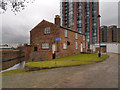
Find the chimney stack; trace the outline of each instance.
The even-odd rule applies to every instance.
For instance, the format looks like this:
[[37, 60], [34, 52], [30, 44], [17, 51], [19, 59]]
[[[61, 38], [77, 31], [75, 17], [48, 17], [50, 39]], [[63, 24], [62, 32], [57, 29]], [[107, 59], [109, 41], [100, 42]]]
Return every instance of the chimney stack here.
[[60, 17], [61, 16], [57, 15], [55, 17], [55, 24], [59, 26], [60, 26]]

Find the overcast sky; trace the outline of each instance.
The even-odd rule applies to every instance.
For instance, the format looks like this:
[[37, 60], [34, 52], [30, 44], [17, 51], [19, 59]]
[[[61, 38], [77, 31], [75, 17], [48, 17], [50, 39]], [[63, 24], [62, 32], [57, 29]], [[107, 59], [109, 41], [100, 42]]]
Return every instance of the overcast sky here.
[[[13, 44], [17, 45], [15, 44], [29, 43], [29, 31], [44, 19], [50, 21], [50, 22], [54, 22], [54, 19], [55, 15], [60, 14], [60, 1], [58, 0], [35, 0], [35, 2], [33, 3], [29, 3], [25, 9], [16, 15], [8, 9], [4, 14], [0, 15], [0, 29], [2, 26], [2, 42], [4, 43]], [[108, 0], [106, 0], [108, 2], [103, 2], [104, 0], [101, 0], [100, 5], [100, 15], [102, 16], [101, 19], [101, 25], [118, 25], [118, 1], [120, 0], [113, 0], [117, 2], [110, 2], [109, 3]], [[2, 18], [2, 23], [1, 21]], [[0, 32], [1, 34], [1, 30]]]

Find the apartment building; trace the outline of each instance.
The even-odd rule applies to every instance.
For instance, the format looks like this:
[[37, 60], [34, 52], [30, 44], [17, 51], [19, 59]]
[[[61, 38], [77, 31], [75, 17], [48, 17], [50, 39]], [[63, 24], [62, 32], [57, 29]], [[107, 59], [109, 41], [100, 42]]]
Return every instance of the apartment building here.
[[115, 42], [113, 43], [117, 42], [116, 43], [120, 42], [120, 28], [117, 28], [117, 26], [113, 25], [109, 26], [101, 26], [100, 31], [100, 39], [101, 43], [112, 43]]
[[61, 0], [60, 7], [61, 24], [61, 25], [66, 27], [69, 28], [70, 28], [71, 24], [74, 24], [74, 29], [80, 33], [85, 34], [87, 39], [88, 44], [88, 48], [90, 49], [90, 45], [92, 44], [96, 44], [94, 43], [99, 42], [99, 17], [98, 19], [99, 11], [99, 4], [98, 0]]

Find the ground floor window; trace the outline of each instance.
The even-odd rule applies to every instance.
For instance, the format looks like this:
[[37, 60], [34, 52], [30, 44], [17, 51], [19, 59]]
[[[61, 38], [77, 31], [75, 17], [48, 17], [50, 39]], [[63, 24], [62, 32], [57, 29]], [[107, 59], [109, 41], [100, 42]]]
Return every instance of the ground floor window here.
[[49, 43], [42, 43], [42, 49], [49, 49]]
[[75, 49], [78, 49], [78, 44], [79, 43], [75, 42]]
[[63, 43], [63, 49], [67, 49], [67, 43]]

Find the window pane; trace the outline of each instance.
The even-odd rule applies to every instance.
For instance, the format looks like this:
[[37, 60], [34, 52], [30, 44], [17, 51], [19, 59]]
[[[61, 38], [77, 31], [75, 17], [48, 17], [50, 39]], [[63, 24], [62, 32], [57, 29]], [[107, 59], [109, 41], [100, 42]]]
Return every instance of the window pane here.
[[65, 32], [65, 37], [68, 37], [68, 34], [66, 29]]
[[67, 49], [67, 44], [65, 43], [63, 43], [63, 49]]
[[49, 43], [42, 43], [42, 49], [49, 49]]
[[75, 42], [76, 49], [78, 49], [78, 44], [79, 43]]
[[46, 34], [50, 34], [50, 27], [46, 27], [48, 28], [45, 28], [44, 33]]
[[77, 40], [78, 38], [78, 34], [76, 32], [75, 37]]

